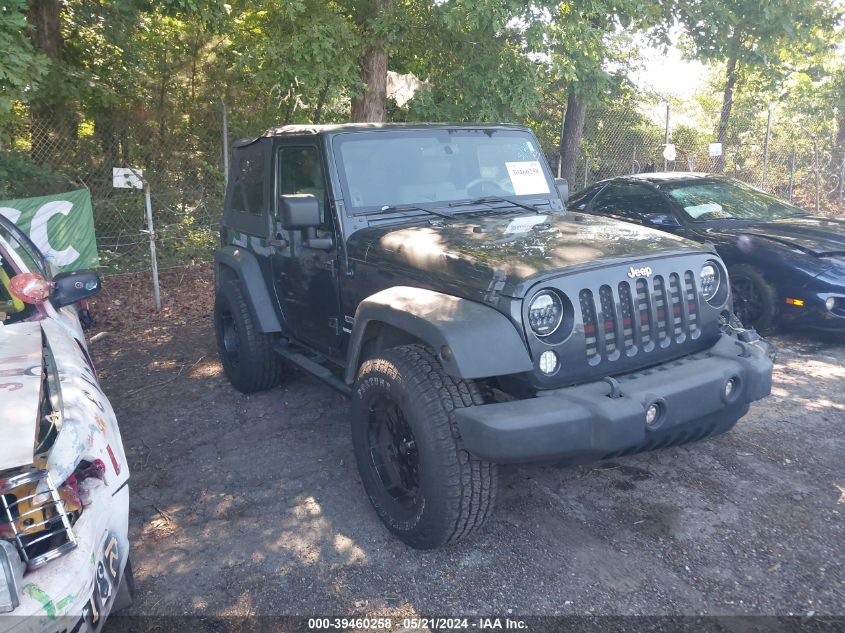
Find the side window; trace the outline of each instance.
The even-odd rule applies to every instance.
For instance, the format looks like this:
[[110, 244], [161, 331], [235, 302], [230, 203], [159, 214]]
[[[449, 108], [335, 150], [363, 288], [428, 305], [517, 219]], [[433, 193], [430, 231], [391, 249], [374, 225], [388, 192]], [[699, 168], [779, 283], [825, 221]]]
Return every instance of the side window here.
[[14, 224], [10, 229], [0, 226], [0, 236], [15, 252], [18, 257], [22, 260], [24, 265], [28, 271], [37, 273], [46, 278], [50, 278], [50, 272], [47, 263], [35, 246]]
[[604, 183], [598, 183], [576, 193], [570, 196], [566, 203], [567, 208], [575, 210], [581, 210], [585, 209], [599, 191], [604, 187]]
[[236, 175], [237, 180], [234, 186], [231, 207], [233, 211], [260, 216], [264, 214], [264, 185], [263, 181], [264, 167], [264, 157], [263, 148], [261, 142], [255, 142], [236, 151], [237, 166]]
[[612, 183], [592, 202], [591, 211], [603, 215], [609, 215], [621, 218], [629, 221], [642, 223], [649, 214], [663, 214], [672, 215], [671, 209], [659, 192], [645, 185], [618, 183]]
[[321, 162], [321, 154], [316, 146], [298, 146], [296, 147], [283, 147], [278, 150], [278, 157], [277, 190], [279, 195], [292, 194], [310, 194], [316, 197], [319, 203], [322, 225], [326, 226], [326, 191]]
[[31, 317], [36, 311], [35, 306], [24, 303], [13, 295], [9, 289], [11, 279], [16, 273], [9, 262], [0, 253], [0, 324], [7, 323], [11, 323]]

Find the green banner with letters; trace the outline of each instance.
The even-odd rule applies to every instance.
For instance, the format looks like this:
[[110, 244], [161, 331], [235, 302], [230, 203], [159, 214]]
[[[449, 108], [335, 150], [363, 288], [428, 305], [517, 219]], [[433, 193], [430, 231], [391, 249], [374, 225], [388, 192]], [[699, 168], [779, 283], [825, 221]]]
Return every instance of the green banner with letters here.
[[33, 241], [51, 262], [63, 271], [90, 269], [99, 265], [90, 192], [86, 188], [61, 194], [31, 198], [12, 200], [0, 200], [0, 213], [21, 228]]

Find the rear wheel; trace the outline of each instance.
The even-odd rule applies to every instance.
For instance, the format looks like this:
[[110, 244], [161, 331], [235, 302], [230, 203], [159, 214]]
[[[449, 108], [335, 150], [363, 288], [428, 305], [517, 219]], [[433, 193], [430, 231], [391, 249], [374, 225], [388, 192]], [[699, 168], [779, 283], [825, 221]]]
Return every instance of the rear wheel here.
[[456, 409], [484, 403], [476, 383], [456, 379], [445, 373], [434, 354], [421, 345], [408, 345], [390, 349], [367, 361], [360, 368], [353, 393], [352, 437], [357, 463], [364, 487], [379, 517], [388, 529], [411, 547], [429, 549], [462, 539], [481, 527], [492, 511], [497, 491], [497, 468], [495, 464], [476, 459], [463, 448], [452, 412]]
[[218, 288], [215, 299], [214, 314], [214, 322], [219, 356], [226, 376], [234, 387], [244, 393], [252, 393], [272, 388], [280, 382], [285, 369], [284, 361], [272, 349], [275, 339], [273, 335], [260, 332], [238, 282], [234, 281], [226, 281]]
[[759, 271], [751, 266], [747, 265], [739, 265], [730, 269], [730, 278], [734, 312], [740, 320], [746, 327], [751, 326], [764, 333], [773, 329], [776, 317], [776, 292]]

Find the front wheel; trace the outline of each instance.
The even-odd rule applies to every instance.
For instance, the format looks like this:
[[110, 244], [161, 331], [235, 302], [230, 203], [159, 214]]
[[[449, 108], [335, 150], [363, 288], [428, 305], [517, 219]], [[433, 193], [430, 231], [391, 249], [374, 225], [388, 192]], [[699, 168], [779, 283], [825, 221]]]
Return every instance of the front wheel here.
[[762, 333], [766, 333], [772, 329], [775, 324], [777, 304], [775, 291], [758, 270], [748, 265], [740, 265], [730, 268], [730, 278], [734, 312], [745, 326], [752, 326]]
[[431, 350], [419, 345], [409, 345], [386, 350], [379, 357], [365, 361], [359, 370], [352, 396], [352, 440], [358, 466], [364, 487], [379, 517], [388, 529], [409, 546], [420, 549], [430, 549], [463, 539], [480, 528], [492, 512], [498, 487], [497, 465], [472, 457], [463, 447], [451, 412], [458, 408], [483, 404], [481, 393], [475, 383], [448, 376]]

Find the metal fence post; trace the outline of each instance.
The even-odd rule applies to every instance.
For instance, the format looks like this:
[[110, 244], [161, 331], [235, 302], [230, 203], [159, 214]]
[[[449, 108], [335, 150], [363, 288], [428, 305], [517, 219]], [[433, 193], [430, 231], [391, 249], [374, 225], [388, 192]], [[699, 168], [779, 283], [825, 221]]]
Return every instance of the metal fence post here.
[[[665, 134], [664, 135], [664, 152], [665, 150], [669, 143], [669, 134], [670, 112], [670, 105], [667, 100], [666, 109]], [[666, 158], [664, 153], [664, 165], [663, 171], [666, 172], [668, 169], [668, 162]]]
[[223, 166], [224, 186], [228, 186], [229, 165], [228, 142], [228, 115], [225, 101], [221, 100], [222, 114], [222, 148]]
[[764, 141], [763, 158], [762, 169], [760, 183], [760, 188], [764, 189], [769, 153], [769, 148], [771, 128], [772, 118], [772, 107], [770, 103], [768, 110], [766, 129]]
[[818, 214], [820, 210], [820, 180], [818, 156], [818, 144], [817, 139], [813, 136], [813, 168], [815, 192], [815, 213]]
[[589, 164], [589, 157], [586, 157], [585, 160], [584, 184], [584, 188], [586, 188], [588, 184]]
[[794, 148], [790, 154], [790, 169], [788, 191], [788, 200], [791, 204], [793, 196], [794, 181], [795, 171], [795, 162], [796, 156]]
[[841, 166], [840, 170], [839, 185], [839, 193], [838, 206], [842, 206], [843, 202], [845, 199], [845, 146], [843, 146], [843, 154]]
[[150, 247], [152, 270], [152, 276], [155, 306], [157, 313], [161, 308], [161, 301], [157, 262], [156, 239], [154, 229], [151, 201], [150, 187], [145, 178], [144, 183], [144, 188], [146, 215], [150, 243]]

